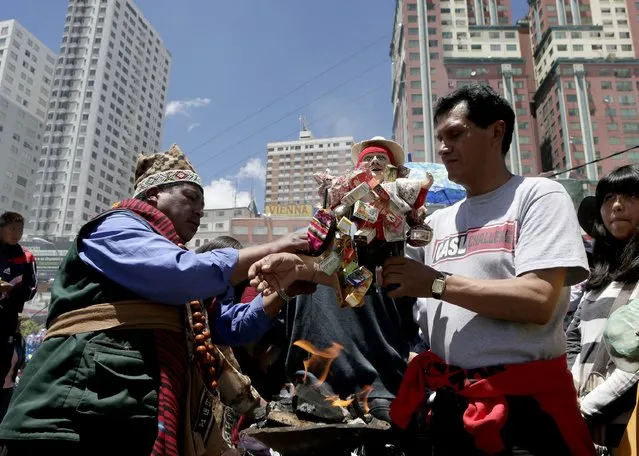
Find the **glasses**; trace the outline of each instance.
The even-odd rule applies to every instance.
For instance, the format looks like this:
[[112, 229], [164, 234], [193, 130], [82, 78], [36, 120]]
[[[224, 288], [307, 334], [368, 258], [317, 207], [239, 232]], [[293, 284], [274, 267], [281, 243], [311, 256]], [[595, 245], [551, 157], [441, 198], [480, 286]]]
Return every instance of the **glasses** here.
[[384, 154], [366, 154], [362, 159], [362, 161], [367, 162], [371, 162], [374, 160], [372, 159], [377, 159], [378, 162], [385, 163], [389, 161], [388, 156]]

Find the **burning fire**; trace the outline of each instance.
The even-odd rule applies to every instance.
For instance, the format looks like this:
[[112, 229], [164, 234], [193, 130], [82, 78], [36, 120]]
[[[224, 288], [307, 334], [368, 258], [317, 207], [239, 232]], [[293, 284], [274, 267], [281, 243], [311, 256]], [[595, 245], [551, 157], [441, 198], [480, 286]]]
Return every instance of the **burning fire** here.
[[362, 388], [362, 390], [354, 395], [363, 401], [363, 409], [365, 413], [367, 413], [371, 410], [368, 404], [368, 398], [373, 389], [372, 385], [367, 385]]
[[308, 372], [312, 373], [318, 378], [317, 387], [326, 381], [332, 362], [337, 358], [344, 347], [337, 343], [333, 342], [331, 346], [325, 349], [318, 349], [309, 342], [304, 340], [298, 340], [292, 344], [297, 346], [308, 352], [310, 355], [308, 359], [303, 362], [305, 374], [305, 379]]
[[368, 398], [373, 389], [372, 385], [368, 385], [363, 387], [360, 391], [352, 395], [345, 399], [341, 399], [338, 395], [333, 395], [326, 397], [326, 400], [330, 402], [332, 406], [339, 407], [347, 407], [355, 400], [361, 400], [363, 403], [363, 407], [364, 413], [368, 413], [370, 410], [368, 403]]
[[[319, 386], [326, 381], [332, 363], [340, 354], [344, 347], [334, 341], [331, 346], [325, 349], [319, 349], [306, 340], [298, 340], [292, 344], [298, 346], [310, 354], [309, 358], [303, 362], [305, 375], [304, 379], [306, 380], [306, 374], [310, 372], [317, 376], [318, 381], [314, 386]], [[338, 395], [332, 395], [325, 398], [330, 402], [332, 406], [339, 407], [347, 407], [355, 400], [362, 401], [364, 414], [370, 411], [368, 403], [368, 398], [373, 389], [372, 385], [366, 385], [358, 392], [345, 399], [341, 399]]]
[[340, 399], [338, 395], [332, 395], [327, 397], [326, 396], [326, 401], [332, 402], [331, 403], [331, 405], [335, 407], [346, 407], [350, 405], [353, 401], [354, 400], [354, 396], [349, 397], [351, 398], [344, 399]]

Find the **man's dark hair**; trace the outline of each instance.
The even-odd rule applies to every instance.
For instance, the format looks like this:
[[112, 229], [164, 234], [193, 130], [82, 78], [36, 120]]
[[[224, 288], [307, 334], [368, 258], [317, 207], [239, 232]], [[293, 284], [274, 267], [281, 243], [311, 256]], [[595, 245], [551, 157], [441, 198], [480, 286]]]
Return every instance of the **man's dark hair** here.
[[24, 218], [21, 214], [14, 212], [4, 212], [0, 217], [0, 228], [11, 224], [16, 223], [24, 225]]
[[498, 94], [489, 86], [485, 85], [474, 84], [460, 88], [453, 92], [439, 99], [434, 110], [434, 122], [436, 126], [442, 117], [447, 114], [460, 103], [465, 102], [467, 107], [467, 118], [480, 128], [486, 128], [495, 122], [501, 120], [505, 122], [505, 128], [504, 137], [502, 143], [502, 152], [505, 157], [510, 147], [514, 130], [515, 120], [515, 114], [509, 102], [504, 98]]
[[196, 253], [202, 253], [214, 250], [226, 248], [232, 248], [240, 251], [243, 247], [241, 243], [233, 237], [227, 236], [220, 236], [215, 238], [209, 242], [204, 244], [196, 249]]

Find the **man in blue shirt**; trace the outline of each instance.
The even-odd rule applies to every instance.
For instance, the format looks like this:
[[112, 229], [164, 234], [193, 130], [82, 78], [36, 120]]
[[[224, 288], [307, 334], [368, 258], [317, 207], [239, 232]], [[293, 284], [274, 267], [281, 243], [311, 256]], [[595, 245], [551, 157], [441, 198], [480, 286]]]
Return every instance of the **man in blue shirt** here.
[[[99, 216], [83, 227], [67, 255], [53, 284], [47, 337], [25, 371], [4, 421], [0, 426], [0, 440], [4, 441], [9, 454], [36, 454], [41, 451], [57, 454], [121, 454], [178, 456], [185, 453], [181, 439], [184, 416], [191, 410], [184, 410], [185, 373], [189, 356], [185, 342], [191, 331], [196, 332], [195, 314], [190, 328], [183, 325], [185, 303], [209, 297], [231, 295], [234, 284], [246, 279], [249, 266], [270, 253], [307, 250], [305, 238], [290, 237], [262, 246], [238, 250], [224, 249], [198, 254], [183, 248], [197, 231], [204, 208], [203, 191], [200, 178], [179, 148], [175, 144], [165, 153], [141, 156], [137, 162], [134, 198], [118, 203], [113, 210]], [[212, 331], [227, 343], [241, 343], [260, 336], [270, 325], [268, 305], [274, 302], [259, 295], [249, 304], [215, 309], [218, 318]], [[209, 353], [201, 361], [204, 370], [215, 373]], [[295, 276], [308, 281], [314, 277], [309, 273]], [[105, 438], [105, 430], [116, 438]]]

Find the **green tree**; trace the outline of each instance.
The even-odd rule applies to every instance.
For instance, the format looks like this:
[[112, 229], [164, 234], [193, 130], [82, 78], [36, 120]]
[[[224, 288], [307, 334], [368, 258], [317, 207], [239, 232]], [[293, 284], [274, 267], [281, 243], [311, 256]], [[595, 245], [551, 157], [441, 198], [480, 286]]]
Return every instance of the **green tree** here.
[[29, 334], [35, 333], [40, 330], [42, 326], [37, 324], [36, 322], [31, 319], [23, 319], [20, 323], [19, 328], [20, 326], [20, 332], [25, 339]]

